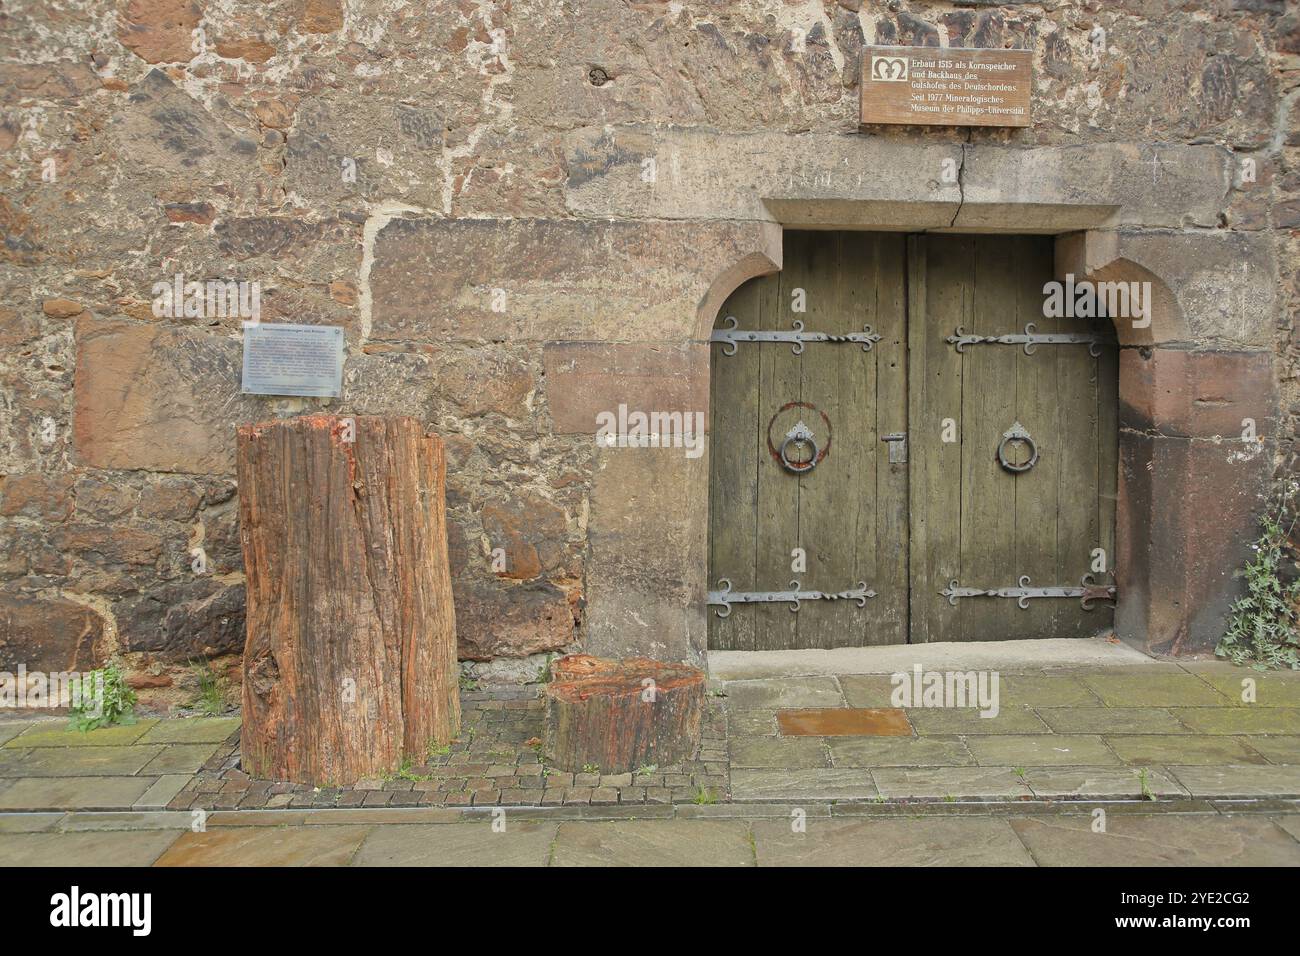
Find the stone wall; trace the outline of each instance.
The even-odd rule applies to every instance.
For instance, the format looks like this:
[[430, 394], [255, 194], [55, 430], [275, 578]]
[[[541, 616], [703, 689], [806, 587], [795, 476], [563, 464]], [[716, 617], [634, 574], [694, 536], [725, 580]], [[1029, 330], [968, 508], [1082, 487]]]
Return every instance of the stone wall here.
[[[1300, 21], [1293, 5], [1267, 0], [958, 3], [773, 0], [742, 2], [278, 0], [253, 4], [194, 0], [89, 0], [58, 5], [18, 0], [0, 14], [0, 402], [0, 666], [83, 666], [118, 651], [153, 685], [187, 661], [236, 654], [242, 642], [242, 586], [232, 457], [236, 422], [316, 410], [327, 402], [241, 397], [239, 319], [228, 316], [155, 317], [152, 286], [173, 277], [260, 282], [262, 319], [344, 325], [349, 349], [341, 411], [413, 414], [448, 439], [450, 533], [462, 658], [519, 658], [572, 646], [700, 659], [708, 459], [687, 461], [678, 450], [597, 449], [592, 415], [603, 408], [707, 408], [707, 332], [719, 303], [742, 280], [780, 267], [780, 224], [1093, 232], [1082, 255], [1094, 267], [1158, 269], [1187, 334], [1149, 343], [1262, 367], [1244, 401], [1267, 422], [1267, 446], [1251, 467], [1235, 469], [1211, 449], [1219, 420], [1182, 432], [1136, 413], [1123, 420], [1142, 469], [1164, 460], [1175, 478], [1129, 506], [1156, 512], [1129, 560], [1190, 542], [1178, 523], [1161, 539], [1163, 510], [1246, 487], [1227, 546], [1210, 534], [1204, 566], [1150, 579], [1133, 627], [1157, 621], [1160, 589], [1218, 589], [1193, 642], [1154, 639], [1156, 649], [1202, 648], [1232, 588], [1225, 580], [1273, 468], [1289, 469], [1300, 407], [1300, 343], [1291, 320], [1300, 297]], [[857, 128], [858, 52], [865, 43], [1029, 48], [1035, 51], [1034, 124], [1025, 130]], [[1198, 383], [1183, 399], [1199, 413], [1222, 401], [1219, 358], [1178, 366], [1162, 358], [1169, 380]], [[960, 182], [942, 182], [942, 159], [958, 161]]]

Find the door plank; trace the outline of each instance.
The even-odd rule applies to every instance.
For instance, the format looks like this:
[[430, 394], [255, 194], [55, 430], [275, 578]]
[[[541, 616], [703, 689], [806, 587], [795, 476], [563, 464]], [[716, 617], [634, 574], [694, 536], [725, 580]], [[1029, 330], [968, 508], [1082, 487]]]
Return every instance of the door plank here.
[[[962, 399], [962, 358], [945, 339], [959, 323], [969, 328], [971, 238], [955, 236], [913, 236], [909, 238], [908, 331], [911, 393], [909, 398], [911, 567], [911, 642], [960, 640], [962, 607], [950, 605], [939, 592], [962, 573], [960, 544], [963, 404]], [[943, 442], [946, 419], [952, 419], [952, 442]]]
[[[909, 570], [911, 547], [908, 513], [911, 451], [909, 444], [907, 463], [889, 463], [889, 446], [879, 439], [885, 434], [910, 432], [908, 397], [909, 388], [906, 265], [906, 243], [904, 237], [890, 234], [875, 234], [861, 241], [875, 247], [875, 278], [867, 294], [874, 307], [865, 319], [881, 337], [871, 352], [877, 372], [874, 402], [874, 433], [866, 435], [868, 460], [875, 459], [874, 535], [865, 539], [869, 546], [874, 542], [874, 582], [865, 568], [861, 576], [879, 595], [869, 603], [867, 645], [906, 643], [910, 627]], [[861, 482], [869, 480], [865, 472]]]
[[[1069, 346], [1037, 346], [1031, 355], [1017, 346], [995, 346], [1016, 356], [1016, 417], [1039, 445], [1039, 461], [1030, 471], [1014, 475], [1004, 472], [1004, 480], [1014, 487], [1014, 562], [1003, 571], [1009, 585], [1017, 583], [1021, 575], [1029, 575], [1033, 586], [1060, 584], [1058, 525], [1066, 502], [1062, 497], [1068, 471], [1076, 463], [1063, 452], [1069, 444], [1062, 419], [1062, 405], [1082, 400], [1082, 395], [1070, 391], [1076, 383], [1068, 376], [1063, 381], [1061, 360], [1066, 360], [1066, 370], [1077, 367], [1077, 356], [1063, 356]], [[1018, 267], [1002, 331], [1019, 332], [1030, 322], [1042, 333], [1063, 331], [1060, 319], [1044, 317], [1042, 283], [1052, 274], [1053, 248], [1037, 237], [1012, 237], [1005, 240]], [[1030, 600], [1026, 609], [1019, 609], [1013, 602], [1003, 601], [1007, 638], [1055, 637], [1063, 600]]]
[[[808, 571], [802, 578], [808, 588], [832, 592], [852, 587], [858, 573], [874, 572], [874, 554], [863, 543], [875, 539], [875, 483], [863, 485], [863, 478], [874, 478], [874, 461], [868, 453], [875, 429], [875, 362], [858, 347], [840, 344], [807, 344], [802, 358], [800, 396], [826, 414], [832, 429], [829, 453], [813, 471], [798, 477], [800, 522], [798, 543], [807, 551]], [[863, 284], [864, 272], [874, 281], [869, 249], [842, 233], [826, 232], [808, 236], [805, 280], [808, 296], [808, 311], [802, 318], [808, 330], [841, 334], [853, 331], [853, 315], [862, 311], [855, 294]], [[861, 646], [866, 636], [865, 617], [872, 609], [860, 609], [852, 602], [807, 602], [799, 613], [801, 647]], [[820, 417], [810, 410], [802, 418], [816, 433], [823, 448], [828, 437]], [[863, 560], [873, 566], [859, 570]]]
[[[710, 516], [710, 590], [720, 587], [716, 577], [727, 576], [736, 591], [756, 589], [755, 540], [757, 517], [757, 489], [754, 438], [759, 430], [757, 401], [759, 358], [757, 349], [738, 346], [735, 355], [723, 355], [723, 345], [711, 345]], [[735, 605], [727, 618], [718, 617], [715, 608], [709, 611], [709, 646], [715, 649], [755, 650], [755, 618], [753, 606]], [[768, 303], [762, 282], [750, 282], [736, 290], [719, 313], [718, 327], [725, 327], [728, 314], [736, 317], [740, 329], [755, 330], [761, 328], [761, 309]]]
[[[1118, 477], [1118, 407], [1119, 351], [1113, 325], [1108, 321], [1099, 323], [1112, 345], [1103, 349], [1097, 363], [1098, 453], [1097, 495], [1098, 499], [1098, 534], [1097, 545], [1105, 550], [1106, 573], [1093, 575], [1099, 583], [1107, 583], [1113, 570], [1116, 552], [1116, 516]], [[1094, 628], [1114, 628], [1114, 606], [1098, 604], [1095, 612], [1097, 619]]]
[[[755, 565], [762, 590], [784, 590], [795, 576], [791, 571], [791, 550], [799, 545], [799, 481], [775, 462], [768, 449], [768, 425], [781, 407], [789, 402], [800, 400], [802, 357], [794, 354], [789, 344], [774, 343], [751, 346], [760, 353], [760, 381], [757, 399], [759, 423], [756, 445], [758, 496], [758, 516]], [[769, 288], [769, 306], [763, 310], [764, 329], [792, 331], [794, 319], [804, 319], [803, 314], [792, 312], [794, 290], [803, 288], [806, 298], [817, 299], [816, 294], [809, 296], [809, 234], [791, 232], [784, 237], [783, 268]], [[766, 605], [756, 608], [755, 639], [757, 649], [788, 649], [798, 647], [799, 613], [791, 613], [787, 605]], [[782, 438], [773, 428], [772, 441], [778, 445]]]
[[[998, 345], [968, 346], [963, 357], [963, 488], [961, 541], [963, 585], [990, 588], [1014, 583], [1014, 553], [1008, 553], [1015, 520], [1015, 482], [997, 463], [996, 446], [1003, 432], [1013, 423], [1016, 411], [1015, 349]], [[1012, 246], [1001, 237], [982, 237], [973, 244], [973, 274], [971, 331], [984, 335], [1004, 333], [1008, 306], [1013, 300], [1015, 261]], [[988, 640], [1005, 638], [1008, 619], [999, 599], [962, 600], [963, 640]]]

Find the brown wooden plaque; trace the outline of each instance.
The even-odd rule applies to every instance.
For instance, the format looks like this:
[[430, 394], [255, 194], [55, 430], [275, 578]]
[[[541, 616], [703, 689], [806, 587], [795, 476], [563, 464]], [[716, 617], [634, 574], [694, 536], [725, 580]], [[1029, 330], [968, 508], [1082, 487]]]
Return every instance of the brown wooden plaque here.
[[864, 126], [872, 124], [897, 124], [1023, 127], [1031, 123], [1032, 51], [1024, 50], [870, 46], [862, 49], [860, 123]]

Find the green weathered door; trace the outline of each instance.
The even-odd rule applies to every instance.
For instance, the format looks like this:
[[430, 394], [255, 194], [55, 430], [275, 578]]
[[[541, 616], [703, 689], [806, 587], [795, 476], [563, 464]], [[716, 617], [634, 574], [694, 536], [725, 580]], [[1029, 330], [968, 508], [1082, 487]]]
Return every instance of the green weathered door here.
[[[1117, 349], [1109, 320], [1044, 317], [1044, 284], [1053, 280], [1053, 241], [1050, 237], [918, 236], [909, 240], [910, 367], [916, 387], [910, 395], [910, 418], [914, 421], [911, 484], [911, 638], [912, 642], [1086, 636], [1113, 625], [1112, 607], [1098, 600], [1086, 611], [1078, 598], [1030, 598], [1021, 603], [1011, 597], [942, 595], [951, 586], [989, 590], [1016, 588], [1027, 575], [1029, 587], [1076, 586], [1097, 566], [1093, 581], [1108, 584], [1113, 557], [1117, 466]], [[1093, 348], [1086, 344], [1038, 344], [1027, 354], [1021, 344], [966, 344], [960, 352], [947, 340], [960, 327], [969, 335], [994, 336], [1023, 333], [1028, 322], [1037, 334], [1068, 333], [1095, 335], [1105, 340]], [[1039, 458], [1027, 472], [1011, 473], [997, 458], [1002, 438], [1017, 424], [1034, 440]], [[1009, 442], [1006, 453], [1014, 466], [1028, 460], [1028, 444]]]
[[[1116, 353], [1112, 342], [1093, 350], [1086, 344], [1041, 344], [1026, 354], [1019, 344], [948, 342], [957, 331], [985, 336], [1022, 333], [1031, 321], [1037, 332], [1109, 333], [1108, 324], [1042, 317], [1043, 284], [1052, 279], [1052, 239], [1044, 237], [913, 236], [881, 233], [787, 232], [783, 272], [746, 283], [722, 307], [717, 329], [737, 328], [734, 344], [715, 341], [712, 352], [710, 588], [727, 595], [809, 592], [875, 591], [875, 597], [789, 602], [732, 600], [709, 608], [711, 649], [821, 648], [907, 642], [1088, 635], [1111, 625], [1111, 613], [1103, 603], [1086, 612], [1077, 598], [1034, 598], [967, 596], [951, 588], [991, 590], [1028, 586], [1077, 586], [1084, 573], [1112, 561], [1116, 448]], [[1016, 473], [998, 461], [998, 445], [1018, 424], [1039, 450], [1033, 468]], [[804, 333], [879, 335], [868, 351], [858, 342], [745, 341], [744, 332], [793, 332], [798, 321]], [[786, 456], [797, 470], [817, 448], [817, 465], [797, 474], [779, 460], [781, 447], [802, 422], [813, 441], [789, 443]], [[1008, 442], [1005, 457], [1016, 468], [1027, 458], [1027, 442]]]
[[[867, 325], [880, 337], [866, 352], [859, 343], [805, 342], [802, 348], [787, 342], [742, 343], [712, 347], [710, 588], [727, 578], [735, 592], [788, 591], [797, 579], [802, 589], [836, 593], [866, 584], [876, 598], [804, 601], [796, 614], [788, 603], [733, 605], [727, 618], [710, 611], [710, 646], [716, 649], [826, 648], [905, 642], [908, 610], [906, 463], [889, 464], [889, 447], [880, 436], [906, 429], [905, 236], [879, 233], [790, 233], [785, 236], [783, 271], [742, 285], [719, 312], [719, 329], [734, 316], [738, 330], [793, 331], [799, 321], [806, 332], [862, 333]], [[791, 474], [779, 461], [779, 448], [800, 420], [809, 427], [822, 458], [807, 474]], [[787, 455], [797, 466], [813, 449], [791, 445]]]

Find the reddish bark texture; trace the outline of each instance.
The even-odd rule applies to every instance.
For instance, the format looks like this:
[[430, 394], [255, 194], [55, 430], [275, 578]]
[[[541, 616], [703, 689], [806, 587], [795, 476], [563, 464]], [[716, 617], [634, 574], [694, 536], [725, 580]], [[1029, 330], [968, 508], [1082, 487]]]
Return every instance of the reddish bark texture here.
[[311, 416], [239, 427], [237, 457], [243, 546], [248, 602], [243, 692], [242, 768], [252, 775], [322, 785], [344, 785], [397, 768], [404, 757], [419, 757], [431, 743], [446, 744], [458, 730], [459, 707], [454, 618], [447, 556], [444, 507], [445, 463], [442, 441], [409, 418]]
[[546, 755], [561, 771], [578, 772], [593, 764], [604, 773], [625, 773], [649, 764], [668, 765], [693, 757], [699, 745], [704, 705], [705, 673], [697, 668], [645, 658], [610, 660], [584, 655], [569, 655], [552, 664], [552, 681], [546, 689]]

